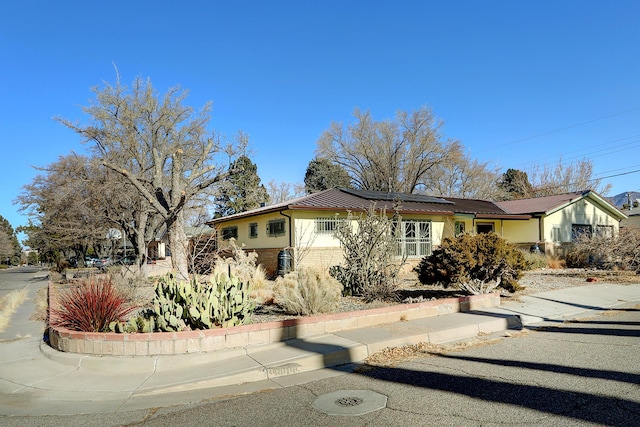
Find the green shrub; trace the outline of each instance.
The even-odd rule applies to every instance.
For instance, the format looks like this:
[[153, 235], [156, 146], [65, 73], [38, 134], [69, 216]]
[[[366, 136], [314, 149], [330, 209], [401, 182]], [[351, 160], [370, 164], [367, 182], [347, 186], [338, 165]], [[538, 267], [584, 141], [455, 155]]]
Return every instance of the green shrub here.
[[430, 256], [423, 258], [415, 270], [421, 283], [430, 284], [439, 283], [446, 287], [456, 286], [473, 293], [485, 293], [499, 287], [511, 292], [520, 289], [517, 281], [521, 276], [523, 270], [527, 269], [529, 265], [521, 251], [494, 233], [474, 235], [466, 234], [453, 238], [445, 238], [440, 246]]
[[315, 269], [307, 268], [302, 267], [296, 271], [287, 274], [283, 277], [277, 278], [274, 288], [274, 296], [278, 304], [289, 314], [304, 315], [311, 315], [321, 313], [332, 312], [337, 308], [342, 292], [342, 285], [335, 279], [326, 272]]

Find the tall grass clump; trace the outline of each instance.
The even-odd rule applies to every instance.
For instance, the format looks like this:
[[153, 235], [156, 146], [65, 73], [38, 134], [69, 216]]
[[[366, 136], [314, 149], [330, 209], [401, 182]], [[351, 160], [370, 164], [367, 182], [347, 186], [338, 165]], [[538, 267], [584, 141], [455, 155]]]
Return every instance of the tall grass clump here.
[[524, 250], [520, 252], [522, 252], [524, 259], [526, 263], [525, 269], [530, 270], [548, 268], [549, 266], [549, 261], [547, 257], [543, 254], [539, 253], [533, 253], [529, 251], [524, 251]]
[[89, 332], [107, 332], [111, 322], [123, 322], [136, 308], [123, 293], [116, 289], [109, 277], [103, 278], [92, 277], [82, 281], [77, 285], [62, 293], [59, 297], [57, 307], [51, 309], [50, 319], [53, 326], [60, 327], [76, 331]]
[[298, 315], [311, 315], [335, 311], [338, 306], [342, 293], [342, 285], [325, 271], [321, 271], [317, 269], [303, 267], [277, 279], [274, 288], [274, 294], [277, 304], [281, 306], [286, 313]]

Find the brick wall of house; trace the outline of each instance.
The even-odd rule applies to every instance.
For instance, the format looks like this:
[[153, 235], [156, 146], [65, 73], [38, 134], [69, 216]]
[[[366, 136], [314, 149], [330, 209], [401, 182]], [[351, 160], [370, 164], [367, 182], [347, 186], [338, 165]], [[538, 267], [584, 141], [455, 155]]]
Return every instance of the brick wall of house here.
[[341, 248], [310, 248], [308, 252], [304, 256], [300, 263], [301, 266], [310, 266], [317, 267], [321, 269], [327, 269], [332, 266], [341, 264], [343, 259], [343, 252]]

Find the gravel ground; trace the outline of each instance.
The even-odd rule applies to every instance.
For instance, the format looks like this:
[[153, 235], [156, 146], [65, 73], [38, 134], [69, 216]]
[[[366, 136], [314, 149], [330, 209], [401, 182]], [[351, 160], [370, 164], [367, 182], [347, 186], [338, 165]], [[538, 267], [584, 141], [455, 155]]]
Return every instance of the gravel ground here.
[[[640, 283], [640, 276], [632, 272], [624, 272], [592, 270], [584, 269], [540, 269], [525, 272], [519, 283], [522, 289], [514, 293], [502, 292], [502, 297], [506, 300], [517, 300], [518, 296], [534, 293], [538, 293], [565, 288], [589, 285], [595, 282], [614, 283]], [[414, 302], [467, 295], [459, 290], [445, 289], [441, 286], [421, 285], [415, 277], [408, 276], [404, 279], [400, 292], [398, 302]], [[253, 323], [259, 323], [301, 317], [284, 314], [276, 305], [269, 306], [259, 306], [252, 317]], [[395, 304], [392, 302], [381, 302], [365, 303], [362, 299], [345, 297], [341, 299], [337, 312], [353, 311]]]
[[[522, 295], [541, 292], [570, 287], [582, 286], [591, 284], [595, 281], [607, 283], [640, 283], [640, 276], [632, 272], [621, 272], [580, 269], [542, 269], [525, 272], [519, 282], [522, 289], [515, 293], [502, 292], [502, 297], [506, 300], [515, 300]], [[423, 285], [418, 282], [415, 274], [410, 273], [403, 279], [397, 302], [377, 302], [367, 303], [360, 298], [352, 297], [342, 297], [336, 312], [354, 311], [391, 305], [403, 302], [415, 302], [432, 300], [450, 297], [457, 297], [467, 295], [458, 289], [446, 289], [440, 286]], [[260, 323], [302, 317], [286, 314], [276, 305], [268, 305], [264, 306], [257, 306], [252, 316], [252, 323]], [[153, 296], [153, 286], [144, 286], [136, 289], [131, 296], [139, 305], [144, 306]]]

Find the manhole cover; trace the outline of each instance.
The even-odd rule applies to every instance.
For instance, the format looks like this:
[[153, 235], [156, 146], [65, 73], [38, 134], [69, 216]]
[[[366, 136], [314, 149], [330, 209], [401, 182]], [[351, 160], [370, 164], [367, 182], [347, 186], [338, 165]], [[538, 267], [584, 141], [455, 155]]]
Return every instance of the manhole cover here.
[[356, 397], [344, 397], [335, 401], [336, 405], [347, 407], [361, 405], [359, 404], [363, 403], [363, 399]]
[[378, 410], [383, 409], [386, 405], [387, 397], [371, 390], [343, 390], [322, 395], [315, 399], [312, 405], [316, 409], [330, 415], [361, 415]]

